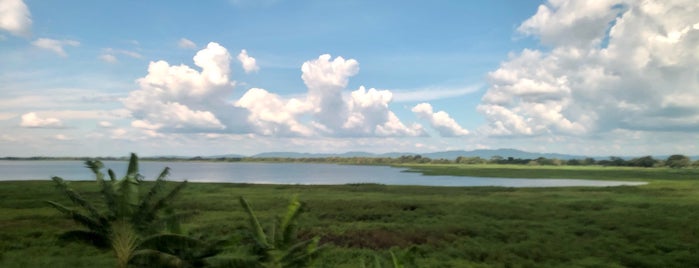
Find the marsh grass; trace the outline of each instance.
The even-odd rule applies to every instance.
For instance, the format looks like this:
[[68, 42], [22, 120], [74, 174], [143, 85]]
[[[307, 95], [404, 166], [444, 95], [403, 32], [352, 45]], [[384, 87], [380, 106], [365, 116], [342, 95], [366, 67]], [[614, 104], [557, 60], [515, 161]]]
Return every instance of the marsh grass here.
[[[372, 184], [325, 186], [229, 184], [221, 183], [191, 183], [172, 206], [194, 216], [182, 222], [183, 231], [242, 240], [242, 234], [248, 224], [246, 212], [240, 208], [238, 197], [243, 196], [254, 201], [256, 215], [261, 218], [272, 218], [285, 212], [284, 204], [294, 195], [298, 195], [303, 203], [303, 217], [299, 218], [298, 233], [302, 240], [318, 236], [326, 249], [317, 262], [318, 267], [357, 267], [360, 260], [373, 261], [376, 255], [387, 268], [391, 260], [390, 252], [400, 252], [412, 248], [416, 264], [422, 267], [699, 267], [699, 179], [691, 180], [695, 171], [641, 170], [591, 168], [583, 171], [618, 180], [646, 180], [652, 182], [646, 186], [542, 188], [388, 186]], [[56, 237], [65, 230], [76, 227], [73, 222], [43, 204], [43, 200], [65, 201], [49, 181], [0, 182], [0, 267], [114, 267], [113, 254], [74, 243], [61, 243]], [[97, 200], [100, 192], [94, 182], [71, 182], [71, 187]], [[441, 172], [454, 172], [463, 168], [445, 167]]]

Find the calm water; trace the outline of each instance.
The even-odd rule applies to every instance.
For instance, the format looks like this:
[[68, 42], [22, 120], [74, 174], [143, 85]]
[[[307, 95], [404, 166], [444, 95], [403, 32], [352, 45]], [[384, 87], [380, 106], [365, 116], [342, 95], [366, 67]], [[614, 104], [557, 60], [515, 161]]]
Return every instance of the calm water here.
[[[193, 182], [220, 182], [282, 184], [337, 184], [360, 183], [377, 183], [391, 185], [466, 186], [540, 187], [641, 185], [646, 183], [630, 182], [582, 180], [566, 179], [514, 179], [447, 176], [424, 176], [418, 173], [406, 172], [402, 169], [383, 166], [365, 166], [294, 163], [246, 163], [184, 162], [162, 162], [140, 161], [141, 174], [151, 181], [166, 167], [172, 168], [169, 180], [187, 180]], [[0, 161], [0, 180], [47, 180], [54, 175], [69, 180], [94, 180], [94, 175], [84, 166], [82, 161]], [[114, 170], [118, 176], [123, 176], [127, 166], [127, 161], [105, 161], [105, 166]]]

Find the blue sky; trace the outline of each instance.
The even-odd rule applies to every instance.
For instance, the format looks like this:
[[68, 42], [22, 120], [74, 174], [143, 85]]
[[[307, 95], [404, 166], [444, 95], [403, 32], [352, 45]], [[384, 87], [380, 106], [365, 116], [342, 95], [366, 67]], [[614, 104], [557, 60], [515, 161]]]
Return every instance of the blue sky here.
[[365, 151], [374, 152], [421, 152], [504, 148], [598, 156], [682, 153], [695, 155], [699, 148], [699, 38], [699, 4], [688, 0], [639, 2], [622, 0], [586, 1], [288, 1], [283, 0], [178, 2], [166, 1], [64, 1], [0, 0], [0, 130], [0, 156], [71, 155], [89, 156], [124, 155], [131, 151], [146, 155], [187, 155], [250, 154], [272, 151], [327, 152]]

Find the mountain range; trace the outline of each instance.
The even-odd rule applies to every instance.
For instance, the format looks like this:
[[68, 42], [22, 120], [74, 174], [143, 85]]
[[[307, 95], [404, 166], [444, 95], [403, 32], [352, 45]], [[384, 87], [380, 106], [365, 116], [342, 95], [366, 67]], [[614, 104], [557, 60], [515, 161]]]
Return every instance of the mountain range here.
[[[550, 153], [535, 153], [512, 149], [482, 149], [471, 151], [459, 150], [424, 153], [396, 152], [376, 154], [376, 153], [363, 152], [327, 153], [309, 153], [287, 152], [269, 152], [257, 154], [250, 156], [256, 158], [313, 158], [336, 157], [388, 157], [395, 158], [406, 155], [419, 155], [434, 159], [454, 159], [460, 156], [467, 157], [480, 157], [486, 159], [496, 156], [500, 156], [506, 158], [511, 157], [525, 159], [533, 159], [541, 157], [562, 159], [562, 160], [587, 158], [586, 156]], [[608, 157], [600, 157], [605, 159]]]

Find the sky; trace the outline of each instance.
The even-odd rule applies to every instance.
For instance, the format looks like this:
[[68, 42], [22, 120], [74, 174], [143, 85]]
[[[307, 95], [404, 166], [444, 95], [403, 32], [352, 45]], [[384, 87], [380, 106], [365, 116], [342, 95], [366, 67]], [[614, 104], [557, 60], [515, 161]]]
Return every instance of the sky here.
[[156, 1], [0, 0], [0, 156], [123, 156], [132, 151], [144, 156], [168, 155], [199, 156], [280, 152], [338, 153], [356, 151], [379, 153], [512, 148], [535, 152], [560, 153], [593, 156], [629, 156], [679, 154], [699, 155], [699, 3], [695, 0], [610, 0], [588, 1], [563, 0], [413, 1], [300, 1], [280, 0]]

